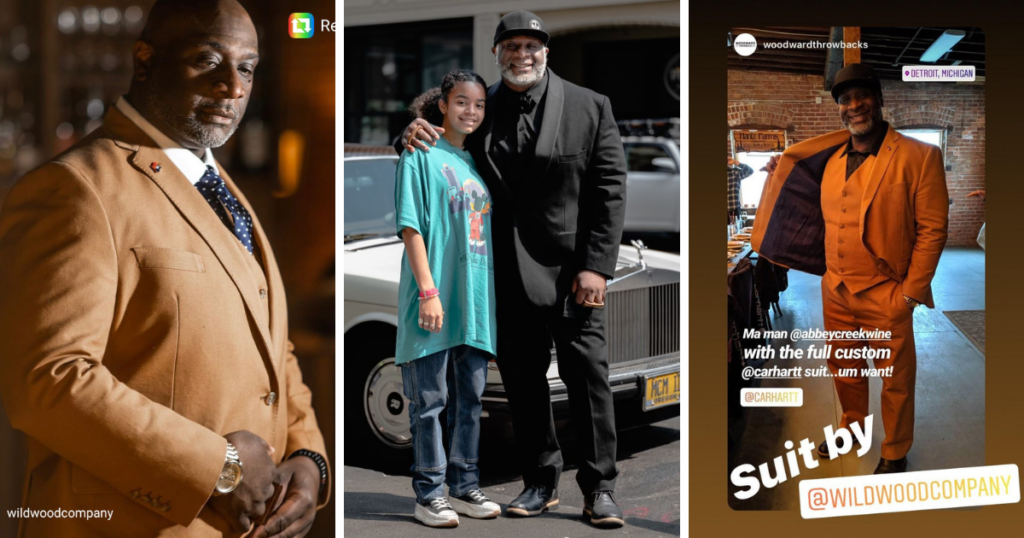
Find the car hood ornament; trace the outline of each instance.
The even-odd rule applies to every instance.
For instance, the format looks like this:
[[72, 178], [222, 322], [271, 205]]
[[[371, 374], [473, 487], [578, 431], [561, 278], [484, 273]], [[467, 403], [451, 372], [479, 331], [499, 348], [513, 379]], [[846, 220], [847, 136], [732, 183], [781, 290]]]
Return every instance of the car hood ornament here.
[[640, 240], [635, 239], [630, 241], [631, 245], [636, 248], [638, 257], [638, 263], [637, 265], [641, 270], [646, 269], [647, 265], [643, 257], [643, 251], [647, 249], [647, 246]]

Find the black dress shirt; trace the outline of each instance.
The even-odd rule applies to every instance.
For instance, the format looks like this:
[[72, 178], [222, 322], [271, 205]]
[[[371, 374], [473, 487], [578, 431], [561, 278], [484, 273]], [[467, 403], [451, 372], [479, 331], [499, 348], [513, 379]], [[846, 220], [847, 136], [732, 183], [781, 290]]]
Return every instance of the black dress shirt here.
[[546, 93], [549, 78], [545, 75], [541, 80], [524, 92], [516, 92], [503, 83], [498, 92], [496, 105], [494, 112], [495, 116], [491, 147], [487, 149], [504, 180], [514, 189], [525, 172], [535, 153], [537, 135], [540, 131]]
[[867, 152], [856, 151], [853, 147], [852, 135], [841, 156], [847, 156], [846, 177], [847, 180], [860, 166], [866, 160], [869, 155], [877, 157], [888, 130], [888, 123], [882, 120], [877, 138]]

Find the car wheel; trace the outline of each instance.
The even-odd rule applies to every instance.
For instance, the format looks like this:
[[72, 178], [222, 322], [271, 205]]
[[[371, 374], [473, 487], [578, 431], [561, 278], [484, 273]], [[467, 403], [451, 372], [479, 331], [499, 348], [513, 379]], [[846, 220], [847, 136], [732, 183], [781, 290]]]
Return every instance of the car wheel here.
[[[346, 407], [345, 433], [346, 457], [352, 453], [372, 466], [407, 471], [412, 461], [412, 437], [409, 424], [408, 409], [409, 400], [404, 397], [401, 368], [394, 363], [395, 333], [392, 328], [388, 334], [360, 335], [346, 336], [345, 377], [345, 389]], [[359, 340], [350, 345], [348, 340]]]

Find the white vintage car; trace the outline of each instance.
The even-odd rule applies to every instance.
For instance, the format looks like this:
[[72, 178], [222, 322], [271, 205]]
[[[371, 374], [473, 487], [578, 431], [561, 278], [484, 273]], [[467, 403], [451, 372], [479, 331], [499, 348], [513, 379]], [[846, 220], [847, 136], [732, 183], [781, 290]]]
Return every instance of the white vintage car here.
[[[344, 160], [344, 337], [346, 458], [372, 458], [378, 461], [411, 462], [411, 437], [400, 369], [394, 363], [400, 266], [404, 246], [396, 233], [394, 199], [395, 169], [398, 159], [393, 149], [346, 145]], [[679, 255], [645, 250], [639, 245], [622, 245], [615, 279], [610, 282], [607, 298], [607, 334], [610, 369], [609, 377], [616, 404], [616, 416], [618, 429], [660, 421], [679, 415], [680, 327]], [[509, 407], [498, 368], [492, 360], [488, 372], [483, 415], [485, 433], [489, 422], [509, 420]], [[568, 416], [568, 399], [565, 385], [558, 377], [555, 349], [552, 345], [552, 364], [547, 373], [556, 420]]]

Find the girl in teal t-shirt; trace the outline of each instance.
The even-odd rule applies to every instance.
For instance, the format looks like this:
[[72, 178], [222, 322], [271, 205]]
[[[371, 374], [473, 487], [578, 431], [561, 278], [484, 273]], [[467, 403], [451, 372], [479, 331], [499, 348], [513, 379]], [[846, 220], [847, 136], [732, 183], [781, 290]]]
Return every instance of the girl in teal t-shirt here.
[[[477, 518], [493, 518], [501, 512], [497, 504], [487, 499], [479, 488], [478, 462], [481, 404], [488, 364], [496, 349], [496, 332], [491, 225], [491, 198], [470, 154], [463, 148], [466, 136], [477, 129], [483, 120], [487, 92], [482, 77], [470, 71], [458, 70], [445, 76], [440, 89], [420, 104], [420, 116], [433, 125], [442, 124], [443, 135], [430, 151], [403, 152], [396, 173], [397, 230], [405, 245], [399, 288], [399, 317], [396, 359], [402, 370], [404, 392], [410, 403], [408, 407], [415, 460], [412, 483], [416, 497], [415, 518], [429, 526], [457, 526], [459, 514]], [[451, 395], [447, 425], [451, 452], [445, 457], [439, 414]], [[444, 497], [444, 482], [448, 484], [450, 501]]]

